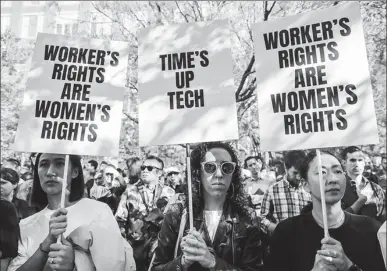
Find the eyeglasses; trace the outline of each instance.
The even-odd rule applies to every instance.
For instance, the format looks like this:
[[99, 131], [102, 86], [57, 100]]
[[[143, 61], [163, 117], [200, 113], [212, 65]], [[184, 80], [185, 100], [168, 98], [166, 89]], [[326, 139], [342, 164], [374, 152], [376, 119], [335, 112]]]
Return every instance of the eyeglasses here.
[[[220, 166], [222, 173], [226, 175], [230, 175], [234, 172], [236, 165], [236, 163], [234, 162], [224, 162], [220, 164]], [[219, 165], [217, 163], [213, 162], [202, 162], [201, 164], [204, 171], [209, 174], [214, 174], [217, 170]]]
[[152, 166], [145, 166], [143, 165], [140, 167], [143, 172], [146, 168], [149, 172], [151, 171], [155, 168], [160, 170], [162, 169]]

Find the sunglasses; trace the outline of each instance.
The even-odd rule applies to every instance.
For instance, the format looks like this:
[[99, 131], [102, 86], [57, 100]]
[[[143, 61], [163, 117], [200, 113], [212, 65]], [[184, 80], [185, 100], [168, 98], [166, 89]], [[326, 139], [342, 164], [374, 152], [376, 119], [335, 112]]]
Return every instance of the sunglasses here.
[[[230, 175], [234, 172], [236, 165], [236, 163], [234, 162], [224, 162], [220, 164], [220, 166], [222, 173], [226, 175]], [[217, 163], [213, 162], [202, 162], [201, 164], [204, 171], [209, 174], [214, 174], [217, 170], [219, 165]]]
[[145, 166], [143, 165], [140, 167], [143, 172], [146, 168], [150, 173], [154, 168], [161, 170], [162, 169], [152, 166]]

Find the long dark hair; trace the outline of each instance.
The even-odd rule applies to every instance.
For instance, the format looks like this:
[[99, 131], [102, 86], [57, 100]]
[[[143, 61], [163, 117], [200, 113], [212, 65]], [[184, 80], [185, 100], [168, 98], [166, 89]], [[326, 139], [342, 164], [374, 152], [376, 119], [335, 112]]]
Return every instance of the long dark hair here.
[[[71, 163], [72, 169], [77, 168], [78, 170], [78, 176], [72, 180], [69, 198], [69, 201], [72, 202], [76, 201], [82, 198], [84, 194], [84, 178], [83, 174], [81, 161], [81, 157], [77, 155], [69, 155], [69, 162]], [[42, 154], [43, 153], [39, 153], [36, 158], [34, 166], [34, 176], [32, 190], [31, 201], [31, 205], [36, 207], [39, 211], [43, 209], [47, 206], [48, 202], [47, 196], [40, 185], [40, 181], [38, 173], [39, 161]]]
[[[236, 212], [240, 217], [252, 221], [251, 211], [248, 206], [248, 202], [243, 187], [241, 174], [241, 170], [235, 150], [228, 143], [218, 142], [210, 142], [208, 143], [201, 143], [192, 151], [190, 156], [191, 164], [192, 195], [193, 201], [193, 217], [198, 216], [204, 208], [204, 201], [201, 189], [200, 190], [201, 182], [201, 163], [209, 150], [215, 148], [221, 148], [225, 150], [230, 154], [232, 161], [236, 163], [236, 167], [232, 177], [232, 181], [227, 193], [225, 204], [230, 206], [234, 212]], [[186, 191], [186, 198], [188, 199], [188, 194]], [[186, 204], [188, 207], [188, 201], [187, 199]]]

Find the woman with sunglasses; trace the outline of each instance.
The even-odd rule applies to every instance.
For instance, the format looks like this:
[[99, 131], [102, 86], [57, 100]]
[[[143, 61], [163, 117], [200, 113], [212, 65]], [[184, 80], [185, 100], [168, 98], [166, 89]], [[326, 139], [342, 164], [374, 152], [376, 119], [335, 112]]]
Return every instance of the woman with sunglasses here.
[[193, 199], [193, 221], [194, 229], [190, 231], [187, 210], [181, 205], [176, 205], [166, 215], [158, 238], [158, 242], [152, 267], [153, 271], [164, 270], [192, 270], [196, 271], [205, 270], [262, 270], [261, 245], [258, 226], [254, 222], [254, 212], [248, 206], [243, 190], [239, 164], [236, 153], [228, 143], [216, 142], [199, 144], [191, 153], [191, 164]]
[[[67, 174], [67, 188], [65, 194], [65, 208], [60, 208], [65, 161], [65, 154], [59, 154], [39, 153], [34, 166], [34, 176], [31, 200], [35, 205], [41, 207], [39, 212], [25, 219], [21, 220], [20, 225], [21, 238], [18, 248], [18, 256], [14, 258], [8, 267], [8, 271], [42, 271], [55, 270], [70, 271], [77, 270], [88, 271], [94, 270], [98, 271], [111, 270], [135, 270], [134, 262], [129, 244], [122, 238], [117, 224], [111, 211], [107, 205], [84, 197], [84, 179], [80, 160], [80, 156], [70, 155]], [[59, 237], [62, 243], [56, 243]]]

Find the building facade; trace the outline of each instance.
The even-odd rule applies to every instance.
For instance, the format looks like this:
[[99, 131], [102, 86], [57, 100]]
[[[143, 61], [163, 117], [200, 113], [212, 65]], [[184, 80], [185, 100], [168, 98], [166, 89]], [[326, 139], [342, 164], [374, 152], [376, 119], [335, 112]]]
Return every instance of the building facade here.
[[26, 39], [35, 39], [38, 32], [58, 34], [71, 35], [90, 36], [109, 35], [111, 31], [111, 24], [108, 18], [99, 13], [94, 11], [92, 4], [88, 1], [1, 1], [1, 34], [9, 28], [16, 37]]

